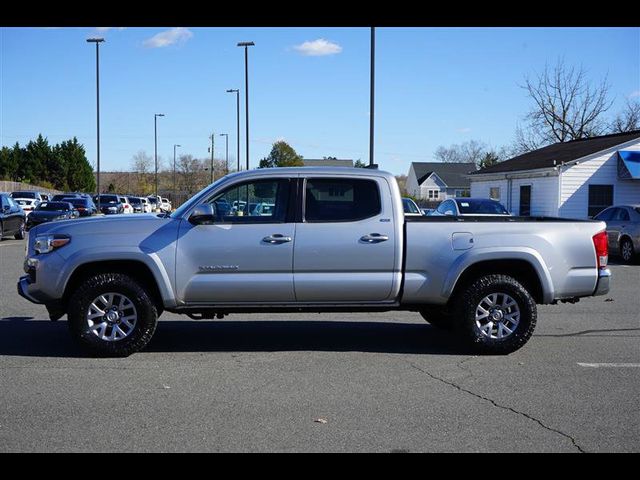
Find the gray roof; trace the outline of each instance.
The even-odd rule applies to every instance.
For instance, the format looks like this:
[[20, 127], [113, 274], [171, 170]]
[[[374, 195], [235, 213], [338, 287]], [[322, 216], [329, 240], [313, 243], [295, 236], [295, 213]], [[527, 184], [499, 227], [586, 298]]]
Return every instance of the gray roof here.
[[347, 159], [303, 159], [304, 167], [333, 167], [337, 166], [342, 167], [353, 167], [354, 163], [353, 160]]
[[476, 167], [475, 163], [454, 163], [432, 162], [414, 162], [412, 163], [418, 182], [420, 186], [432, 173], [436, 173], [445, 183], [449, 188], [470, 187], [470, 180], [465, 176], [470, 173], [476, 171]]
[[479, 170], [475, 174], [495, 173], [550, 168], [560, 164], [569, 162], [616, 146], [640, 138], [640, 130], [630, 132], [607, 135], [553, 144], [515, 157], [492, 166]]

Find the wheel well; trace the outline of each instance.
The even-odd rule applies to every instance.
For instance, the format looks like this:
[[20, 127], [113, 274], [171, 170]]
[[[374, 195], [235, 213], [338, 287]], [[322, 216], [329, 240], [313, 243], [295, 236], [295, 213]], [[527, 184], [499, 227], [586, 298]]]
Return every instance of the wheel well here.
[[491, 274], [501, 274], [508, 275], [514, 278], [524, 286], [529, 292], [537, 303], [543, 303], [543, 294], [542, 283], [532, 264], [525, 260], [517, 259], [505, 259], [501, 260], [491, 260], [478, 262], [468, 267], [460, 276], [457, 281], [449, 301], [455, 298], [456, 294], [467, 285], [471, 283], [479, 277]]
[[67, 283], [63, 297], [63, 301], [65, 308], [71, 294], [84, 279], [91, 275], [103, 273], [120, 273], [128, 275], [140, 283], [155, 301], [159, 315], [164, 309], [161, 295], [152, 272], [147, 265], [140, 261], [134, 260], [127, 260], [111, 261], [105, 261], [91, 262], [78, 266], [73, 272]]
[[619, 240], [619, 247], [621, 250], [622, 242], [627, 239], [630, 241], [631, 241], [633, 247], [633, 241], [629, 235], [627, 234], [622, 234]]

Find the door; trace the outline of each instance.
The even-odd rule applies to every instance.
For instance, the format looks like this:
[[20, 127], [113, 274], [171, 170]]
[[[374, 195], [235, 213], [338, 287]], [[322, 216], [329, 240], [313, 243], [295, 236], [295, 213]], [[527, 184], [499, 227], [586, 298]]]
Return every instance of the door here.
[[[290, 192], [294, 190], [289, 179], [251, 180], [231, 186], [207, 200], [216, 206], [216, 221], [206, 225], [193, 225], [187, 220], [182, 221], [177, 245], [176, 266], [176, 281], [179, 297], [187, 303], [289, 303], [294, 301], [292, 260], [295, 232], [295, 225], [288, 209]], [[254, 208], [261, 203], [272, 205], [268, 212]], [[243, 201], [246, 208], [240, 209], [232, 207], [234, 201]]]
[[15, 233], [19, 229], [21, 221], [20, 207], [16, 205], [11, 197], [7, 196], [2, 196], [1, 206], [3, 215], [3, 226], [4, 234]]
[[520, 188], [519, 216], [531, 216], [531, 185], [521, 185]]
[[383, 178], [369, 179], [336, 176], [335, 178], [306, 178], [303, 190], [303, 221], [296, 226], [296, 242], [294, 250], [294, 275], [296, 298], [298, 302], [327, 303], [350, 302], [375, 302], [388, 300], [392, 294], [396, 261], [396, 237], [394, 226], [399, 219], [394, 219], [389, 186]]

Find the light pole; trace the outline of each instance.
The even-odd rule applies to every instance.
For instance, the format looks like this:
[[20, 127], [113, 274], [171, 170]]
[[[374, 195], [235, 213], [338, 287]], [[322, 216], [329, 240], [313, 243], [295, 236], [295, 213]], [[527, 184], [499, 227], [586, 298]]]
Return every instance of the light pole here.
[[177, 191], [176, 190], [176, 147], [180, 147], [182, 146], [178, 144], [174, 144], [174, 148], [173, 169], [173, 201], [174, 205], [175, 205], [177, 201], [176, 196]]
[[97, 211], [100, 212], [100, 141], [100, 125], [99, 102], [99, 44], [104, 42], [104, 38], [90, 38], [85, 40], [89, 43], [95, 43], [96, 47], [96, 107], [97, 129]]
[[371, 56], [370, 65], [371, 70], [370, 73], [370, 132], [369, 165], [371, 168], [374, 164], [374, 105], [375, 67], [375, 27], [371, 27], [371, 43], [370, 52]]
[[214, 140], [215, 138], [215, 134], [213, 131], [210, 137], [211, 139], [211, 163], [210, 167], [211, 171], [210, 178], [210, 183], [213, 183], [214, 179], [214, 152], [215, 144]]
[[239, 114], [240, 116], [239, 97], [239, 89], [230, 89], [225, 92], [230, 93], [236, 93], [237, 113], [237, 170], [240, 171], [240, 121]]
[[229, 167], [228, 150], [228, 136], [230, 136], [226, 133], [223, 133], [219, 135], [221, 136], [225, 136], [226, 144], [225, 142], [226, 148], [226, 172], [228, 175], [229, 171]]
[[245, 101], [246, 133], [246, 170], [249, 170], [249, 100], [248, 96], [249, 92], [248, 81], [248, 46], [255, 46], [254, 42], [239, 42], [236, 46], [244, 47], [245, 51]]
[[154, 114], [154, 127], [155, 149], [154, 147], [155, 155], [155, 194], [156, 200], [158, 197], [158, 170], [157, 147], [157, 118], [166, 116], [161, 113], [157, 114]]

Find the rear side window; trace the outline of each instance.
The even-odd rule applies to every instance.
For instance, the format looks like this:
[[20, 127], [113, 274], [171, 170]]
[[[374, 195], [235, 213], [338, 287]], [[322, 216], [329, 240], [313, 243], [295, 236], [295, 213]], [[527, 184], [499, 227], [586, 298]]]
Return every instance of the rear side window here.
[[310, 222], [345, 222], [361, 220], [378, 215], [381, 211], [381, 199], [377, 183], [373, 180], [359, 179], [325, 179], [308, 179], [306, 183], [305, 196], [305, 221]]

